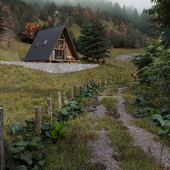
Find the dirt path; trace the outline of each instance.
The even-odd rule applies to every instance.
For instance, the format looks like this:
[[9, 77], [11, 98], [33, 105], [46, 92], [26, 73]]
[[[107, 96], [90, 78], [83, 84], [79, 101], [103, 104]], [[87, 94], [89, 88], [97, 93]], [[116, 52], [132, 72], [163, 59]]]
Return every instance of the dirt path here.
[[129, 129], [129, 131], [132, 135], [134, 137], [135, 141], [134, 145], [139, 146], [146, 152], [151, 154], [160, 160], [166, 167], [170, 167], [170, 155], [169, 148], [164, 144], [156, 141], [152, 138], [157, 136], [155, 135], [154, 135], [146, 131], [146, 130], [133, 125], [131, 125], [127, 122], [131, 119], [133, 119], [130, 114], [127, 114], [125, 110], [125, 106], [124, 103], [125, 101], [121, 95], [122, 90], [123, 90], [127, 87], [123, 87], [118, 89], [118, 94], [117, 98], [118, 100], [117, 107], [118, 111], [120, 114], [120, 120], [122, 120], [123, 121], [125, 126]]
[[[117, 154], [118, 153], [114, 152], [113, 148], [111, 147], [110, 146], [111, 141], [109, 139], [107, 135], [108, 131], [104, 129], [101, 130], [103, 131], [96, 131], [98, 134], [98, 139], [95, 141], [93, 141], [89, 142], [89, 144], [92, 148], [94, 157], [91, 161], [94, 163], [96, 163], [99, 165], [99, 169], [114, 170], [120, 170], [121, 168], [119, 166], [118, 162], [113, 158], [113, 154]], [[106, 117], [105, 114], [106, 111], [107, 113], [107, 110], [101, 103], [98, 107], [97, 105], [96, 111], [92, 112], [93, 113], [89, 116], [93, 116], [99, 118]], [[98, 95], [97, 100], [100, 101], [106, 96], [104, 94], [105, 92], [111, 90], [109, 89], [107, 90], [105, 90], [101, 95], [103, 96], [99, 96]]]
[[[129, 130], [135, 140], [134, 145], [136, 146], [140, 146], [140, 148], [144, 150], [147, 153], [151, 154], [155, 157], [167, 167], [170, 167], [170, 155], [169, 148], [164, 144], [160, 142], [154, 141], [153, 137], [157, 137], [154, 135], [148, 132], [144, 129], [138, 127], [134, 125], [130, 125], [129, 122], [130, 119], [133, 119], [130, 114], [126, 114], [125, 107], [124, 103], [125, 101], [121, 95], [122, 90], [123, 90], [127, 87], [120, 87], [122, 88], [118, 88], [118, 95], [113, 97], [116, 97], [118, 101], [117, 106], [117, 110], [119, 114], [120, 112], [120, 117], [119, 119], [123, 121], [124, 124]], [[118, 162], [113, 158], [113, 154], [117, 154], [113, 149], [113, 147], [110, 147], [110, 141], [108, 137], [107, 136], [108, 131], [104, 129], [100, 130], [102, 131], [96, 131], [99, 135], [98, 140], [89, 142], [89, 144], [92, 148], [94, 157], [92, 160], [93, 163], [97, 163], [100, 165], [100, 169], [113, 170], [121, 169]], [[101, 103], [100, 105], [96, 107], [95, 111], [89, 116], [93, 116], [98, 118], [105, 117], [107, 117], [104, 113], [108, 111], [107, 110]], [[105, 92], [111, 90], [109, 89], [104, 91], [101, 95], [97, 97], [97, 100], [100, 101], [105, 97]]]

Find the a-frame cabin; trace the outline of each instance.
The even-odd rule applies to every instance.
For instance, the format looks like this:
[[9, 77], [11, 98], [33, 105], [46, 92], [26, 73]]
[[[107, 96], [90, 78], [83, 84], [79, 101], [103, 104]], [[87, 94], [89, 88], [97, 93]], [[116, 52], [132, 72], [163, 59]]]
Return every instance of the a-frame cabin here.
[[57, 26], [46, 29], [39, 31], [30, 48], [24, 60], [26, 62], [43, 62], [58, 63], [62, 62], [63, 63], [80, 63], [80, 60], [72, 40], [67, 28], [65, 24], [64, 24]]

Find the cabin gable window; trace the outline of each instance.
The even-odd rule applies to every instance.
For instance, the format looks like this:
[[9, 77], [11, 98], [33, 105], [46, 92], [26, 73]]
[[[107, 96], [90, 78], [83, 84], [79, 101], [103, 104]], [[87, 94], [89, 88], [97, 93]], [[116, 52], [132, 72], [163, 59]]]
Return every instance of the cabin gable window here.
[[45, 40], [43, 46], [47, 46], [46, 45], [48, 41], [49, 40]]
[[39, 44], [39, 42], [37, 42], [35, 46], [35, 48], [37, 48]]

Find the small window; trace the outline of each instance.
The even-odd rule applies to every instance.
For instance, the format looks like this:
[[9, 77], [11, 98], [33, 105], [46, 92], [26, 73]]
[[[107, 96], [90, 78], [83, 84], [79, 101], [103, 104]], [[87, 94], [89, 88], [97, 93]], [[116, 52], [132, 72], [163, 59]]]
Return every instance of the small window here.
[[39, 42], [37, 42], [35, 46], [35, 49], [39, 44]]
[[45, 40], [43, 46], [45, 46], [47, 44], [48, 40]]

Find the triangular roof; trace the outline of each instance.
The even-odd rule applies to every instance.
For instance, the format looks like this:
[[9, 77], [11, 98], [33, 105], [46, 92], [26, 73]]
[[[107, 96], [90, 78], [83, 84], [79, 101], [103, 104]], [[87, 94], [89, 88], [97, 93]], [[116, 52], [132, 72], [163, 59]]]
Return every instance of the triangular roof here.
[[[62, 32], [63, 32], [64, 35], [66, 39], [67, 43], [70, 48], [70, 50], [74, 57], [78, 60], [79, 60], [79, 58], [72, 40], [70, 35], [69, 34], [68, 30], [65, 24], [63, 24], [61, 25], [49, 28], [39, 31], [32, 44], [24, 60], [25, 61], [42, 60], [48, 60], [50, 56], [53, 49], [54, 49], [55, 45], [57, 42]], [[44, 43], [47, 39], [47, 42], [45, 46], [44, 47]], [[38, 46], [36, 47], [35, 47], [38, 42], [39, 42]]]

